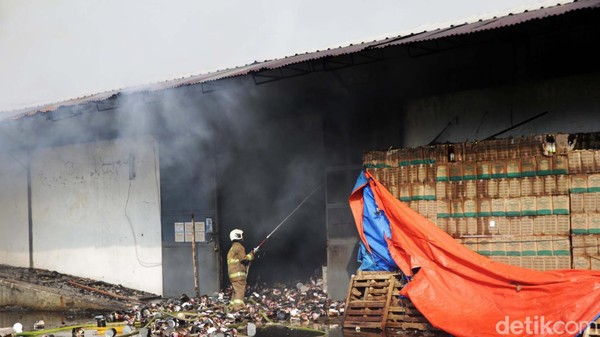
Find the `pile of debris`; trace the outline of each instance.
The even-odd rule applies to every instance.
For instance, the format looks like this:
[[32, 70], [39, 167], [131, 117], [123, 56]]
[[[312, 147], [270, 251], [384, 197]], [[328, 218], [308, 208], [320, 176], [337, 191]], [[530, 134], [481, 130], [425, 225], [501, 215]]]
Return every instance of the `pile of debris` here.
[[[241, 328], [245, 334], [250, 335], [249, 330], [274, 323], [290, 326], [300, 326], [313, 329], [339, 325], [344, 311], [344, 302], [329, 299], [323, 288], [323, 280], [317, 276], [312, 277], [305, 283], [298, 282], [294, 284], [269, 286], [265, 284], [249, 286], [246, 299], [246, 309], [239, 311], [232, 311], [229, 305], [232, 289], [228, 288], [213, 294], [193, 298], [183, 293], [179, 298], [165, 299], [157, 295], [99, 281], [71, 276], [52, 271], [16, 267], [0, 265], [0, 277], [7, 278], [79, 293], [118, 301], [124, 305], [112, 311], [95, 314], [95, 326], [100, 327], [106, 326], [111, 330], [112, 323], [119, 323], [124, 335], [138, 330], [141, 337], [158, 336], [171, 337], [202, 336], [236, 336]], [[33, 328], [44, 334], [44, 325]], [[91, 329], [91, 325], [87, 321], [86, 329]]]
[[[198, 298], [191, 298], [184, 293], [179, 299], [155, 300], [145, 305], [133, 305], [131, 310], [115, 312], [107, 316], [97, 316], [96, 320], [109, 322], [124, 321], [126, 325], [123, 333], [130, 333], [140, 327], [141, 335], [150, 336], [181, 337], [193, 335], [204, 336], [212, 336], [219, 334], [226, 336], [236, 336], [239, 329], [249, 329], [273, 323], [283, 323], [291, 325], [312, 326], [339, 325], [345, 303], [328, 299], [322, 287], [322, 279], [311, 279], [307, 284], [299, 283], [292, 287], [278, 286], [274, 287], [258, 286], [252, 288], [246, 300], [247, 308], [238, 312], [229, 310], [229, 301], [230, 289], [209, 296], [205, 295]], [[249, 331], [244, 332], [249, 335]]]
[[18, 267], [0, 264], [0, 278], [25, 282], [31, 284], [49, 287], [54, 289], [88, 295], [109, 300], [138, 300], [142, 301], [159, 297], [158, 295], [138, 290], [87, 278], [64, 274], [58, 272], [41, 269]]

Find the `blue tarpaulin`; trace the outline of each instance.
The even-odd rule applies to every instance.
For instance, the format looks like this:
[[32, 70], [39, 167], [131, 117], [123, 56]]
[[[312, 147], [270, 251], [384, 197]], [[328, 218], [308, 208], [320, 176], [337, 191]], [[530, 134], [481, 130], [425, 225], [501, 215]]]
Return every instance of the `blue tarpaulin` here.
[[386, 238], [391, 238], [390, 224], [384, 212], [377, 207], [371, 188], [368, 186], [366, 178], [362, 172], [353, 190], [362, 188], [364, 204], [363, 219], [363, 235], [361, 235], [362, 245], [364, 245], [364, 252], [362, 246], [359, 250], [359, 254], [358, 258], [361, 263], [360, 270], [381, 271], [395, 271], [399, 269], [390, 254]]

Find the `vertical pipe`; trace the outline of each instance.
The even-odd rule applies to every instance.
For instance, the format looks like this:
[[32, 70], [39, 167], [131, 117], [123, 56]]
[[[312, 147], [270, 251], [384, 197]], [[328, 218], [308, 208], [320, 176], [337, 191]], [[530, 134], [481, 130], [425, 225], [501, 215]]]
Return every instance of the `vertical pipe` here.
[[193, 231], [192, 240], [192, 253], [193, 261], [194, 283], [194, 289], [196, 297], [197, 298], [199, 298], [199, 289], [198, 280], [197, 263], [196, 242], [196, 227], [194, 214], [191, 215], [192, 219], [192, 233]]
[[218, 284], [223, 287], [223, 270], [222, 255], [220, 251], [220, 237], [219, 208], [218, 210], [219, 200], [218, 189], [219, 187], [217, 171], [216, 155], [213, 154], [212, 161], [213, 166], [214, 184], [213, 194], [214, 202], [213, 230], [212, 237], [215, 238], [214, 243], [214, 252], [216, 255], [218, 270]]
[[28, 211], [28, 228], [29, 250], [29, 268], [34, 268], [33, 259], [33, 231], [32, 208], [32, 190], [31, 167], [31, 154], [29, 154], [27, 165], [27, 189]]

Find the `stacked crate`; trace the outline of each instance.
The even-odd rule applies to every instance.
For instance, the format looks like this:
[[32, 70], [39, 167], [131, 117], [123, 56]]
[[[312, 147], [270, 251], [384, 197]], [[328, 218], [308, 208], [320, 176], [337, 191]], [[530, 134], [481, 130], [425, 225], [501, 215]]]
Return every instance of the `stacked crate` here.
[[[464, 144], [464, 160], [440, 164], [438, 171], [448, 173], [447, 180], [441, 173], [438, 177], [439, 181], [448, 180], [446, 188], [451, 192], [445, 195], [449, 209], [440, 204], [440, 209], [445, 212], [438, 213], [438, 217], [446, 216], [447, 220], [446, 231], [471, 249], [498, 261], [528, 268], [543, 270], [562, 268], [570, 268], [568, 191], [567, 160], [565, 156], [547, 157], [541, 154], [541, 142], [538, 136], [533, 138], [507, 139], [482, 142], [478, 144]], [[442, 167], [448, 165], [447, 170]]]
[[[417, 148], [370, 152], [365, 155], [364, 164], [394, 195], [471, 249], [498, 261], [528, 268], [543, 270], [574, 268], [600, 269], [600, 177], [600, 152], [593, 150], [573, 150], [569, 135], [559, 134], [551, 137], [555, 143], [553, 148], [546, 143], [550, 137], [539, 136], [426, 146]], [[579, 139], [585, 139], [586, 135], [578, 134]]]
[[387, 151], [373, 151], [366, 154], [364, 159], [370, 171], [378, 181], [382, 182], [395, 197], [405, 202], [411, 207], [435, 223], [437, 213], [435, 171], [436, 170], [435, 159], [431, 157], [431, 147], [412, 149], [395, 149]]
[[582, 150], [569, 153], [569, 168], [571, 173], [570, 180], [570, 188], [571, 228], [571, 238], [574, 269], [587, 269], [600, 270], [600, 252], [598, 248], [600, 241], [600, 151], [596, 150]]

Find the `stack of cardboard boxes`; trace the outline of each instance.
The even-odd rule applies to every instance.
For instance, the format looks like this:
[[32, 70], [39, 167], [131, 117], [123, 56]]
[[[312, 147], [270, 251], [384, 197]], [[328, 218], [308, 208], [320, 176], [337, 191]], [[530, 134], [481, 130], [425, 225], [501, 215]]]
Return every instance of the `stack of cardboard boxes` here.
[[586, 135], [556, 134], [475, 142], [444, 144], [407, 149], [367, 152], [364, 157], [364, 165], [393, 195], [430, 220], [440, 228], [474, 251], [498, 261], [528, 268], [543, 270], [576, 268], [600, 270], [600, 172], [600, 150], [576, 149], [577, 139]]
[[587, 269], [600, 270], [600, 254], [598, 246], [600, 242], [600, 172], [600, 155], [600, 151], [594, 150], [584, 150], [580, 151], [575, 151], [568, 154], [569, 164], [569, 169], [571, 174], [570, 185], [571, 235], [573, 263], [573, 268], [580, 269]]

